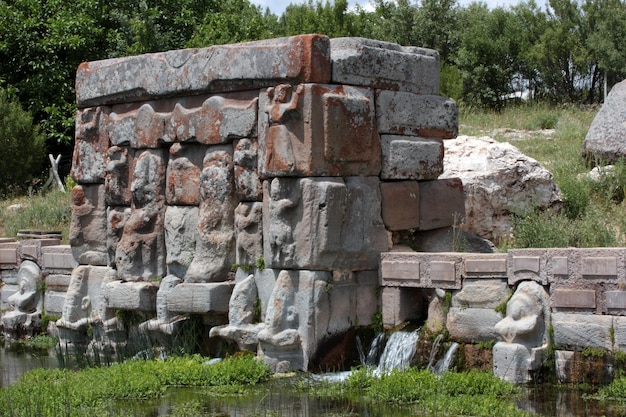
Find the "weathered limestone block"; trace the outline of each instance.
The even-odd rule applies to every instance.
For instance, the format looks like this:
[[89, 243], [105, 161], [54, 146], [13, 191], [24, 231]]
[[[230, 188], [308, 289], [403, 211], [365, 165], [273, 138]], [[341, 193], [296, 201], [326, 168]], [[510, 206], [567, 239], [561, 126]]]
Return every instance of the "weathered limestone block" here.
[[158, 284], [154, 282], [134, 282], [113, 281], [103, 283], [101, 296], [107, 308], [119, 310], [142, 311], [153, 312], [156, 308], [156, 295], [158, 288]]
[[523, 384], [531, 381], [532, 372], [537, 370], [541, 367], [544, 349], [538, 348], [528, 349], [521, 344], [498, 342], [493, 349], [493, 367], [494, 375], [507, 382]]
[[59, 331], [59, 341], [61, 349], [71, 352], [77, 349], [84, 350], [91, 339], [87, 329], [92, 325], [103, 322], [111, 318], [111, 312], [107, 310], [102, 294], [102, 288], [104, 284], [115, 279], [115, 270], [107, 267], [79, 265], [72, 273], [65, 299], [61, 318], [55, 323]]
[[41, 330], [41, 319], [43, 298], [40, 290], [40, 284], [43, 278], [41, 270], [35, 262], [29, 260], [25, 260], [21, 262], [17, 275], [18, 281], [17, 292], [8, 297], [7, 300], [11, 310], [2, 314], [2, 319], [3, 333], [10, 337], [18, 337], [24, 335], [34, 335]]
[[241, 265], [256, 266], [258, 261], [263, 255], [263, 204], [259, 202], [242, 202], [236, 207], [234, 223], [236, 240], [236, 264]]
[[436, 50], [414, 47], [404, 47], [397, 44], [369, 39], [359, 38], [335, 38], [330, 40], [332, 67], [332, 83], [371, 86], [377, 88], [392, 90], [408, 91], [419, 94], [439, 94], [439, 55]]
[[18, 259], [17, 254], [17, 250], [19, 246], [19, 242], [5, 242], [0, 244], [0, 269], [4, 270], [9, 269], [13, 269], [17, 268]]
[[554, 342], [557, 346], [561, 346], [570, 348], [585, 347], [600, 348], [610, 350], [613, 348], [611, 333], [611, 329], [614, 328], [613, 317], [589, 314], [574, 314], [555, 312], [552, 315], [552, 324], [554, 331]]
[[613, 316], [613, 322], [614, 342], [613, 349], [616, 350], [626, 351], [626, 317], [620, 316]]
[[167, 275], [160, 283], [159, 288], [156, 294], [156, 318], [144, 322], [139, 325], [139, 330], [144, 331], [158, 331], [164, 334], [170, 335], [174, 333], [174, 332], [184, 320], [184, 316], [177, 315], [169, 310], [167, 302], [168, 297], [172, 290], [174, 288], [182, 282], [182, 279], [172, 275]]
[[173, 313], [195, 313], [199, 314], [212, 313], [224, 314], [228, 313], [228, 304], [235, 284], [232, 280], [227, 282], [203, 283], [182, 283], [177, 285], [171, 289], [167, 296], [167, 309]]
[[219, 146], [210, 149], [204, 158], [203, 169], [200, 180], [200, 191], [201, 199], [198, 216], [197, 237], [194, 257], [185, 274], [185, 282], [206, 282], [225, 281], [229, 279], [231, 267], [235, 262], [235, 248], [234, 213], [238, 203], [234, 188], [232, 146]]
[[199, 183], [202, 170], [202, 165], [206, 147], [200, 145], [184, 144], [175, 143], [169, 149], [170, 157], [167, 167], [166, 182], [166, 202], [170, 205], [198, 205], [200, 200], [200, 185]]
[[493, 309], [475, 308], [465, 308], [451, 307], [447, 317], [446, 325], [452, 339], [473, 343], [496, 340], [498, 336], [495, 330], [495, 325], [502, 319], [502, 315]]
[[116, 248], [115, 263], [120, 278], [129, 281], [151, 280], [158, 277], [163, 277], [166, 271], [165, 262], [166, 258], [164, 236], [164, 201], [165, 179], [165, 158], [162, 151], [152, 150], [145, 150], [137, 157], [132, 178], [131, 189], [133, 200], [133, 206], [130, 214], [124, 223], [122, 236]]
[[331, 277], [330, 272], [312, 271], [293, 271], [283, 270], [279, 274], [274, 287], [268, 308], [265, 321], [265, 328], [259, 332], [258, 337], [260, 344], [260, 349], [266, 361], [279, 370], [286, 369], [302, 370], [306, 371], [319, 341], [325, 332], [324, 324], [318, 322], [321, 312], [328, 309], [328, 293], [326, 289]]
[[43, 260], [42, 265], [42, 270], [47, 274], [71, 274], [71, 272], [78, 264], [74, 258], [70, 245], [57, 245], [55, 246], [50, 246], [42, 247], [42, 256]]
[[461, 178], [466, 196], [465, 206], [466, 210], [464, 230], [490, 240], [510, 237], [512, 228], [512, 213], [527, 213], [537, 209], [544, 210], [558, 210], [561, 204], [561, 193], [551, 173], [544, 168], [535, 160], [526, 156], [509, 143], [500, 143], [488, 137], [479, 138], [466, 136], [462, 136], [456, 139], [444, 141], [444, 172], [440, 178]]
[[102, 108], [88, 108], [77, 112], [75, 135], [75, 142], [71, 174], [78, 184], [99, 183], [103, 183], [105, 178], [106, 154], [109, 147], [109, 141], [108, 136], [100, 127], [101, 116]]
[[458, 291], [453, 294], [451, 302], [452, 307], [465, 308], [489, 308], [494, 309], [509, 299], [511, 292], [508, 287], [506, 280], [496, 279], [470, 279], [466, 278], [463, 282], [463, 286], [462, 290]]
[[107, 250], [106, 246], [107, 236], [107, 217], [104, 199], [104, 185], [76, 185], [71, 192], [71, 200], [72, 214], [69, 237], [70, 243], [74, 257], [79, 264], [102, 265], [107, 265]]
[[116, 269], [116, 257], [117, 247], [123, 235], [125, 223], [129, 218], [132, 211], [130, 207], [108, 207], [107, 212], [107, 237], [106, 241], [108, 260], [108, 266]]
[[262, 177], [285, 176], [340, 176], [363, 175], [377, 176], [380, 171], [380, 141], [376, 128], [374, 97], [373, 90], [348, 86], [309, 84], [299, 84], [294, 92], [292, 85], [282, 84], [268, 90], [260, 95], [259, 138], [259, 172]]
[[411, 252], [398, 252], [380, 253], [380, 270], [381, 284], [385, 286], [419, 288], [461, 289], [461, 276], [463, 259], [462, 255], [451, 253], [439, 254]]
[[79, 107], [104, 104], [137, 101], [173, 95], [194, 95], [204, 92], [218, 92], [244, 90], [266, 87], [282, 82], [299, 83], [303, 82], [326, 83], [330, 81], [330, 49], [328, 37], [319, 35], [303, 35], [292, 37], [197, 49], [189, 49], [84, 63], [79, 66], [76, 78], [76, 94]]
[[541, 249], [517, 249], [508, 251], [507, 268], [509, 280], [509, 285], [516, 285], [519, 281], [530, 280], [535, 281], [542, 285], [547, 285], [547, 281], [548, 271], [546, 266], [548, 251]]
[[113, 146], [107, 150], [108, 157], [108, 161], [106, 165], [105, 184], [105, 201], [108, 206], [130, 206], [132, 198], [130, 186], [131, 181], [132, 163], [131, 153], [128, 147]]
[[475, 277], [486, 278], [499, 278], [507, 281], [507, 253], [477, 254], [473, 254], [467, 253], [464, 257], [464, 277], [467, 278]]
[[435, 95], [420, 95], [407, 92], [382, 90], [378, 90], [376, 98], [376, 109], [378, 128], [379, 133], [386, 134], [418, 136], [424, 138], [451, 139], [458, 135], [458, 108], [455, 102], [451, 99]]
[[185, 207], [167, 206], [165, 214], [165, 233], [166, 257], [168, 275], [173, 275], [180, 278], [184, 277], [190, 264], [194, 258], [196, 246], [198, 215], [198, 207]]
[[382, 200], [381, 204], [382, 219], [387, 229], [393, 231], [407, 230], [411, 229], [418, 228], [420, 223], [420, 215], [419, 211], [420, 201], [420, 189], [418, 181], [400, 181], [398, 182], [381, 182], [380, 187]]
[[378, 254], [389, 249], [391, 245], [389, 233], [384, 228], [380, 213], [380, 192], [378, 179], [374, 177], [348, 177], [345, 182], [339, 178], [306, 178], [302, 179], [276, 178], [269, 182], [264, 182], [264, 196], [263, 221], [265, 262], [268, 267], [275, 268], [327, 270], [370, 270], [378, 268]]
[[443, 160], [444, 152], [443, 141], [439, 139], [430, 139], [411, 136], [387, 135], [381, 135], [382, 159], [382, 164], [381, 179], [390, 180], [406, 179], [419, 180], [433, 180], [438, 178], [443, 172]]
[[31, 260], [39, 265], [43, 265], [43, 248], [50, 246], [57, 246], [61, 243], [60, 239], [54, 238], [44, 238], [42, 239], [32, 239], [20, 241], [20, 244], [17, 250], [17, 256], [22, 261], [27, 260]]
[[419, 318], [424, 302], [422, 291], [414, 288], [406, 288], [383, 286], [381, 297], [383, 325], [387, 327], [393, 327], [408, 320]]
[[50, 274], [45, 277], [45, 291], [43, 303], [43, 309], [47, 315], [56, 316], [61, 316], [65, 299], [65, 295], [68, 289], [71, 278], [71, 275], [67, 274], [58, 274]]
[[255, 351], [258, 343], [258, 333], [265, 327], [264, 323], [255, 323], [255, 308], [258, 298], [258, 293], [255, 281], [254, 275], [252, 274], [245, 279], [237, 283], [234, 288], [229, 303], [229, 309], [228, 313], [229, 321], [228, 325], [224, 326], [213, 327], [210, 332], [210, 337], [217, 336], [233, 340], [237, 343], [240, 350], [246, 350]]
[[258, 99], [258, 90], [242, 92], [194, 96], [177, 99], [166, 99], [112, 106], [111, 110], [104, 118], [106, 127], [111, 143], [115, 145], [123, 145], [130, 144], [134, 149], [157, 148], [169, 143], [197, 143], [207, 145], [226, 143], [239, 138], [256, 136]]
[[262, 201], [262, 183], [260, 180], [258, 172], [258, 141], [244, 138], [234, 142], [234, 167], [235, 183], [237, 195], [241, 201]]
[[605, 163], [611, 163], [624, 158], [626, 155], [626, 147], [624, 141], [626, 134], [626, 109], [625, 105], [626, 101], [626, 80], [614, 85], [607, 96], [605, 101], [592, 123], [586, 135], [582, 152], [583, 157], [590, 161], [601, 161]]
[[626, 278], [626, 252], [621, 248], [586, 248], [566, 249], [556, 248], [547, 250], [546, 269], [549, 282], [558, 283], [560, 287], [588, 287], [590, 283], [601, 284], [615, 284], [620, 279]]
[[465, 200], [463, 190], [463, 185], [460, 179], [455, 178], [427, 181], [422, 181], [419, 183], [420, 191], [420, 206], [419, 211], [420, 215], [419, 230], [431, 230], [461, 224], [463, 221], [465, 213]]

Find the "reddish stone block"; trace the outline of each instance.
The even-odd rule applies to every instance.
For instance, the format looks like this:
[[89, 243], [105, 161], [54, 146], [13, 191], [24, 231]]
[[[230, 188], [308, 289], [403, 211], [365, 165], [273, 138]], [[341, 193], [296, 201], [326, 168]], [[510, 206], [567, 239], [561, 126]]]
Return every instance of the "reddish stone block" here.
[[105, 201], [108, 206], [130, 206], [131, 202], [130, 177], [132, 170], [132, 161], [130, 149], [127, 147], [112, 146], [108, 151], [108, 162], [106, 167], [105, 184]]
[[109, 141], [108, 136], [101, 128], [102, 108], [90, 108], [78, 111], [76, 119], [75, 142], [71, 174], [75, 181], [81, 184], [96, 183], [104, 183], [106, 162], [106, 153], [109, 147]]
[[206, 152], [206, 146], [190, 144], [181, 144], [175, 143], [170, 149], [170, 158], [167, 166], [166, 183], [166, 198], [167, 204], [174, 205], [198, 205], [200, 201], [200, 177], [202, 170], [203, 159]]
[[455, 178], [426, 181], [419, 182], [420, 190], [420, 204], [419, 211], [420, 217], [419, 230], [430, 230], [454, 225], [462, 223], [465, 211], [463, 185], [460, 179]]
[[258, 142], [252, 139], [244, 138], [234, 142], [234, 164], [235, 186], [237, 195], [241, 201], [262, 201], [262, 183], [260, 180], [258, 172]]
[[268, 87], [282, 82], [297, 83], [328, 83], [331, 77], [330, 42], [325, 35], [301, 35], [291, 37], [250, 42], [231, 45], [222, 45], [199, 49], [188, 49], [83, 63], [79, 66], [76, 76], [76, 94], [79, 107], [146, 100], [174, 95], [191, 96], [206, 93], [249, 90]]
[[261, 94], [259, 105], [260, 109], [259, 124], [259, 171], [262, 177], [285, 176], [354, 176], [359, 175], [378, 176], [380, 172], [380, 141], [376, 127], [373, 92], [369, 89], [344, 86], [309, 84], [301, 84], [293, 91], [292, 85], [279, 85]]
[[404, 181], [400, 182], [384, 182], [380, 183], [382, 202], [381, 208], [383, 222], [388, 230], [394, 231], [414, 229], [419, 227], [420, 223], [420, 214], [419, 210], [420, 202], [420, 189], [418, 181]]

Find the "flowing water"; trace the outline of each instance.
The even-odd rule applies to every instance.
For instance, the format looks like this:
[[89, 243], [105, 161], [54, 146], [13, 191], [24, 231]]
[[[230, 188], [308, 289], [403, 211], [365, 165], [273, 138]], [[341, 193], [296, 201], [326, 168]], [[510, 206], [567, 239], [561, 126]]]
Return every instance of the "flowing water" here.
[[409, 367], [416, 353], [417, 342], [419, 337], [419, 329], [411, 332], [399, 331], [392, 333], [382, 354], [374, 374], [380, 375], [393, 369], [403, 370]]

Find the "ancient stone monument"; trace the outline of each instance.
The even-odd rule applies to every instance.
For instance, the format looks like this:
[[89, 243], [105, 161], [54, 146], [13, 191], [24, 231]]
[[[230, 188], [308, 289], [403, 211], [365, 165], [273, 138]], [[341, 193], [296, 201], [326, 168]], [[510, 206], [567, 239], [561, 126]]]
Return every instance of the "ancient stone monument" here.
[[439, 58], [436, 51], [358, 38], [330, 39], [319, 34], [240, 44], [174, 51], [81, 64], [77, 73], [76, 142], [72, 174], [78, 185], [72, 191], [71, 249], [79, 265], [72, 274], [61, 320], [57, 322], [62, 340], [68, 346], [86, 337], [85, 326], [100, 328], [101, 342], [120, 343], [107, 335], [120, 324], [114, 320], [119, 311], [139, 312], [146, 319], [138, 328], [170, 335], [187, 316], [200, 316], [212, 336], [231, 339], [242, 349], [256, 350], [278, 369], [307, 369], [323, 360], [319, 344], [358, 325], [368, 325], [379, 310], [377, 291], [380, 253], [390, 250], [399, 231], [447, 228], [464, 209], [462, 185], [455, 179], [437, 180], [443, 169], [443, 140], [457, 136], [457, 107], [453, 101], [439, 96]]

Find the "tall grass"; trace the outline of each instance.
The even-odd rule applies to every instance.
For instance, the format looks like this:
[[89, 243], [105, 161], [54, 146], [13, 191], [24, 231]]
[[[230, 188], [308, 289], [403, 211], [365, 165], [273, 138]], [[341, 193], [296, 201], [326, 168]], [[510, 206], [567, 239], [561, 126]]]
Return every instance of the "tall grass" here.
[[[563, 205], [561, 212], [518, 212], [514, 218], [513, 239], [501, 243], [501, 250], [514, 247], [601, 247], [626, 245], [626, 211], [623, 203], [626, 187], [626, 163], [618, 163], [610, 170], [605, 169], [598, 180], [590, 180], [587, 174], [593, 166], [582, 157], [583, 142], [590, 125], [598, 110], [594, 108], [562, 107], [550, 107], [543, 105], [511, 106], [500, 113], [481, 112], [469, 109], [461, 110], [461, 134], [487, 134], [501, 141], [510, 141], [525, 154], [537, 160], [552, 173], [562, 193]], [[507, 129], [528, 130], [521, 138], [509, 135]], [[552, 125], [554, 133], [547, 135], [540, 130]]]
[[77, 371], [62, 369], [47, 370], [37, 369], [24, 374], [16, 384], [0, 390], [0, 416], [53, 416], [128, 415], [128, 412], [114, 412], [116, 400], [142, 400], [161, 397], [169, 386], [193, 386], [210, 387], [215, 390], [226, 392], [241, 390], [245, 387], [267, 381], [271, 373], [268, 366], [256, 360], [250, 355], [234, 358], [229, 358], [210, 366], [205, 364], [206, 358], [198, 356], [174, 357], [164, 361], [151, 360], [147, 361], [139, 360], [129, 361], [108, 367], [87, 368]]
[[35, 230], [62, 231], [63, 242], [67, 244], [69, 237], [69, 227], [71, 219], [70, 192], [64, 193], [58, 190], [51, 190], [41, 194], [36, 194], [14, 198], [7, 200], [0, 201], [0, 237], [16, 237], [19, 230]]

